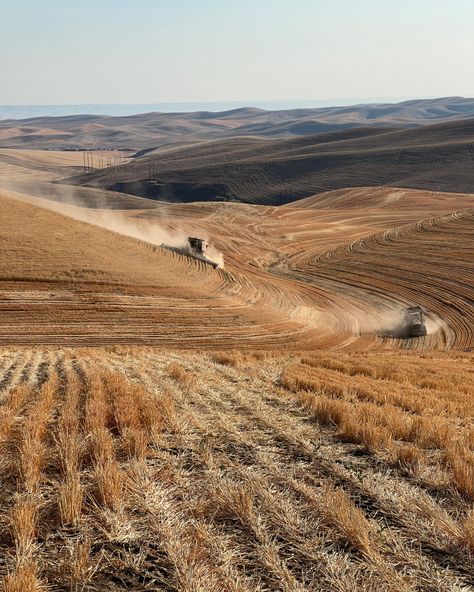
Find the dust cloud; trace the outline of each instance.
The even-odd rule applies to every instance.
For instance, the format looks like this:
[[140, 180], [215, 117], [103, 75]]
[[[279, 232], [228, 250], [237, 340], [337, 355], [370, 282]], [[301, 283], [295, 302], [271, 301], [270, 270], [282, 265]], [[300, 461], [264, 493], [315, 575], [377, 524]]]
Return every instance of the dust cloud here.
[[[374, 333], [381, 336], [396, 337], [401, 337], [404, 331], [405, 323], [405, 306], [416, 305], [416, 303], [407, 304], [405, 305], [393, 303], [390, 304], [384, 303], [384, 309], [373, 309], [370, 313], [367, 311], [352, 311], [352, 326], [353, 332], [360, 334]], [[446, 324], [434, 314], [425, 311], [424, 318], [428, 335], [434, 334], [441, 330], [446, 329]]]
[[[156, 221], [134, 220], [132, 216], [119, 210], [107, 209], [93, 209], [80, 197], [79, 192], [82, 188], [77, 190], [74, 186], [61, 185], [61, 190], [64, 194], [65, 204], [47, 198], [47, 190], [41, 190], [36, 186], [32, 194], [24, 192], [24, 185], [17, 185], [13, 182], [6, 183], [2, 178], [2, 188], [6, 189], [9, 196], [58, 213], [95, 226], [157, 246], [165, 246], [179, 249], [185, 252], [190, 252], [187, 239], [189, 233], [179, 229], [167, 229]], [[207, 236], [202, 236], [202, 231], [197, 230], [192, 236], [200, 236], [210, 243], [206, 253], [206, 258], [217, 264], [220, 268], [224, 267], [224, 254], [216, 248]]]
[[[347, 333], [356, 337], [366, 334], [397, 338], [403, 338], [405, 326], [405, 306], [409, 306], [409, 302], [405, 305], [398, 303], [381, 303], [370, 305], [363, 309], [351, 303], [333, 302], [331, 308], [318, 309], [305, 305], [296, 305], [290, 313], [290, 319], [311, 328], [338, 333]], [[447, 335], [448, 327], [444, 322], [431, 312], [425, 312], [425, 321], [428, 336], [442, 330]]]
[[337, 316], [332, 310], [320, 309], [306, 305], [298, 304], [291, 311], [289, 315], [290, 320], [304, 325], [312, 329], [320, 329], [332, 331], [337, 331], [339, 324]]

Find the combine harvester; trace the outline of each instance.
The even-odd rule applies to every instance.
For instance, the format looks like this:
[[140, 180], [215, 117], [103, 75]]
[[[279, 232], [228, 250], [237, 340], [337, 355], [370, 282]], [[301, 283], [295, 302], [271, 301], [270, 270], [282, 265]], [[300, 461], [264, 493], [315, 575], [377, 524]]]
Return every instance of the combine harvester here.
[[187, 242], [186, 246], [182, 248], [170, 246], [165, 244], [161, 244], [162, 247], [177, 253], [182, 254], [205, 263], [211, 266], [215, 269], [219, 267], [218, 263], [207, 257], [206, 253], [209, 246], [209, 243], [203, 239], [195, 237], [187, 237]]
[[427, 331], [424, 312], [420, 306], [412, 306], [404, 309], [402, 319], [396, 327], [385, 329], [377, 333], [379, 336], [398, 339], [411, 339], [417, 337], [423, 337], [427, 335]]
[[421, 337], [427, 335], [427, 331], [423, 309], [417, 305], [412, 307], [409, 307], [404, 310], [404, 323], [402, 329], [402, 331], [406, 338]]

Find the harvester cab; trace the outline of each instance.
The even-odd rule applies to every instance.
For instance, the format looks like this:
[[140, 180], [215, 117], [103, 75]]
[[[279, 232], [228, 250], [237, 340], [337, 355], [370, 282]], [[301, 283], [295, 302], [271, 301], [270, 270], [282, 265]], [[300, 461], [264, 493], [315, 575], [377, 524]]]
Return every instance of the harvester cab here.
[[412, 307], [407, 307], [404, 311], [404, 331], [407, 337], [415, 337], [426, 336], [427, 332], [423, 309], [417, 305]]
[[204, 239], [193, 237], [188, 237], [188, 243], [190, 252], [194, 255], [198, 257], [205, 257], [207, 249], [209, 245]]
[[424, 313], [423, 309], [419, 306], [412, 306], [403, 309], [399, 318], [395, 325], [391, 327], [385, 327], [376, 332], [378, 336], [398, 339], [407, 339], [425, 336], [427, 335], [427, 331]]

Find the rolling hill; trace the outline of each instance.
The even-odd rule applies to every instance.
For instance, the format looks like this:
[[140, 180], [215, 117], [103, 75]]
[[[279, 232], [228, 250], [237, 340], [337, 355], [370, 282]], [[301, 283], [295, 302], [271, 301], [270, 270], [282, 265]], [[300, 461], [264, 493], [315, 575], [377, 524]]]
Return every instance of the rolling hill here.
[[[435, 193], [361, 188], [345, 199], [341, 192], [334, 196], [340, 207], [327, 209], [316, 197], [302, 202], [301, 207], [275, 207], [234, 204], [190, 204], [185, 206], [156, 203], [155, 207], [137, 208], [142, 200], [131, 196], [128, 208], [116, 211], [70, 206], [4, 189], [1, 201], [0, 310], [2, 317], [0, 341], [5, 344], [144, 344], [164, 347], [278, 349], [283, 346], [307, 350], [323, 347], [409, 347], [459, 349], [473, 348], [472, 265], [469, 255], [473, 248], [472, 195]], [[160, 247], [170, 236], [209, 236], [216, 250], [222, 251], [226, 269], [218, 270]], [[377, 333], [394, 323], [404, 305], [423, 304], [432, 327], [428, 337], [408, 341], [380, 338]], [[88, 198], [93, 200], [99, 190], [92, 190]]]
[[[0, 586], [5, 592], [59, 590], [257, 591], [313, 592], [395, 590], [402, 592], [458, 592], [471, 588], [474, 550], [474, 442], [472, 369], [474, 341], [474, 195], [387, 187], [357, 187], [313, 194], [284, 206], [224, 202], [166, 203], [94, 187], [66, 185], [63, 179], [81, 167], [81, 153], [4, 151], [0, 151], [0, 473], [2, 479], [0, 557]], [[192, 234], [205, 237], [224, 255], [225, 268], [217, 269], [160, 246], [163, 241]], [[424, 306], [429, 335], [406, 340], [383, 336], [412, 303]]]
[[[277, 349], [285, 342], [293, 348], [348, 347], [408, 347], [465, 349], [472, 347], [472, 265], [469, 253], [473, 251], [472, 195], [385, 187], [359, 187], [316, 194], [282, 207], [231, 202], [172, 204], [87, 186], [76, 187], [57, 182], [80, 163], [80, 155], [55, 152], [4, 152], [0, 152], [1, 233], [0, 274], [2, 329], [0, 340], [6, 343], [64, 343], [79, 344], [140, 343], [167, 347], [230, 348], [239, 347]], [[434, 330], [425, 339], [399, 343], [376, 335], [411, 303], [424, 305]], [[208, 237], [225, 261], [225, 268], [218, 271], [160, 247], [161, 243], [180, 245], [187, 235]], [[208, 158], [219, 158], [214, 145]], [[309, 138], [305, 141], [310, 152], [314, 149]], [[300, 140], [294, 150], [305, 151]]]
[[223, 201], [280, 205], [319, 193], [341, 188], [365, 186], [393, 186], [441, 191], [474, 192], [474, 118], [407, 129], [389, 129], [375, 126], [323, 134], [276, 140], [249, 138], [236, 138], [207, 141], [179, 147], [170, 146], [152, 151], [121, 166], [81, 175], [67, 182], [104, 188], [170, 202]]
[[449, 97], [436, 99], [415, 100], [394, 104], [366, 104], [351, 106], [267, 111], [255, 108], [244, 108], [221, 112], [153, 113], [119, 117], [92, 115], [75, 115], [59, 117], [41, 117], [18, 120], [0, 120], [0, 147], [9, 148], [93, 150], [115, 149], [138, 151], [172, 143], [240, 136], [250, 136], [275, 138], [317, 134], [376, 125], [387, 127], [410, 127], [439, 122], [465, 119], [474, 115], [474, 99], [459, 97]]

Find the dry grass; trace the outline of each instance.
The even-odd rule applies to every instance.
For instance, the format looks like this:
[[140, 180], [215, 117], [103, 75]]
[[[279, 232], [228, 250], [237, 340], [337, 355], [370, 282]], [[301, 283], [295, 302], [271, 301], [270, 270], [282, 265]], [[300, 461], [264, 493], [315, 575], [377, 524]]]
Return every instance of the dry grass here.
[[466, 517], [461, 524], [461, 535], [460, 539], [461, 543], [472, 553], [474, 553], [474, 509], [471, 509], [468, 513]]
[[12, 535], [14, 540], [17, 557], [22, 561], [32, 555], [35, 547], [35, 538], [37, 523], [37, 515], [38, 511], [37, 500], [29, 496], [18, 499], [13, 507], [10, 518]]
[[211, 355], [212, 360], [218, 364], [229, 366], [236, 367], [242, 359], [241, 355], [237, 353], [230, 353], [218, 352]]
[[13, 572], [6, 576], [3, 583], [3, 588], [5, 592], [35, 592], [43, 590], [39, 577], [38, 563], [35, 558], [35, 553], [37, 549], [36, 541], [36, 537], [38, 514], [38, 500], [29, 495], [17, 499], [11, 511], [10, 520], [10, 528], [15, 547], [15, 564]]
[[190, 387], [195, 384], [195, 376], [191, 372], [187, 370], [179, 363], [173, 362], [167, 367], [167, 371], [170, 377], [177, 381], [179, 383], [184, 386]]
[[99, 502], [113, 510], [117, 510], [121, 507], [124, 485], [124, 479], [119, 464], [114, 460], [108, 460], [96, 466], [96, 477]]
[[[474, 393], [469, 376], [468, 364], [460, 364], [460, 375], [454, 377], [448, 360], [419, 359], [417, 370], [411, 367], [402, 353], [389, 355], [395, 368], [409, 365], [405, 373], [392, 371], [388, 377], [385, 371], [386, 361], [379, 355], [366, 354], [359, 356], [344, 355], [342, 359], [322, 358], [322, 365], [318, 365], [320, 357], [304, 358], [300, 364], [287, 365], [279, 383], [293, 394], [318, 422], [338, 428], [336, 434], [341, 441], [362, 445], [366, 450], [387, 462], [425, 476], [428, 483], [431, 468], [435, 468], [432, 486], [439, 487], [437, 475], [446, 469], [450, 476], [448, 487], [453, 487], [469, 500], [474, 500], [474, 455], [471, 442]], [[422, 378], [426, 372], [438, 377], [438, 382], [432, 379], [429, 384]], [[367, 371], [372, 363], [372, 372]], [[357, 362], [358, 357], [365, 363]]]
[[60, 486], [58, 496], [58, 505], [62, 524], [65, 525], [69, 524], [74, 525], [78, 524], [81, 516], [83, 500], [83, 493], [80, 480], [80, 475], [68, 474], [65, 480]]
[[41, 389], [37, 400], [27, 415], [20, 439], [18, 454], [19, 460], [19, 472], [25, 487], [29, 491], [34, 491], [38, 486], [42, 471], [43, 465], [46, 459], [46, 449], [45, 438], [53, 407], [58, 384], [57, 375], [53, 375], [53, 377], [44, 384]]
[[76, 541], [71, 550], [71, 554], [69, 566], [71, 588], [74, 590], [80, 590], [90, 579], [93, 574], [94, 568], [93, 562], [91, 560], [91, 540], [87, 539]]
[[25, 564], [18, 566], [14, 573], [6, 576], [4, 580], [3, 587], [3, 592], [40, 592], [45, 590], [38, 579], [37, 574], [37, 566], [34, 562], [29, 564]]
[[[324, 591], [380, 590], [456, 592], [467, 588], [474, 552], [472, 497], [473, 394], [470, 384], [472, 355], [318, 354], [301, 358], [290, 355], [189, 354], [125, 348], [102, 350], [69, 350], [37, 351], [34, 365], [29, 351], [16, 353], [19, 369], [5, 388], [0, 423], [4, 461], [0, 467], [6, 493], [0, 503], [9, 523], [0, 541], [4, 561], [0, 563], [1, 586], [4, 592], [55, 589], [79, 591], [124, 589], [202, 592]], [[8, 369], [9, 350], [0, 353], [0, 367]]]
[[416, 446], [412, 444], [402, 444], [393, 448], [392, 462], [402, 467], [410, 469], [416, 469], [424, 460], [423, 454], [421, 450]]
[[451, 469], [454, 487], [469, 499], [474, 501], [474, 454], [463, 448], [458, 448], [453, 451], [450, 451], [448, 455], [448, 465]]
[[356, 507], [345, 491], [339, 489], [335, 489], [331, 486], [326, 486], [323, 491], [325, 518], [331, 527], [332, 525], [341, 532], [345, 540], [349, 542], [354, 547], [368, 557], [372, 557], [375, 553], [376, 544], [375, 535], [373, 527], [367, 519], [363, 511]]

